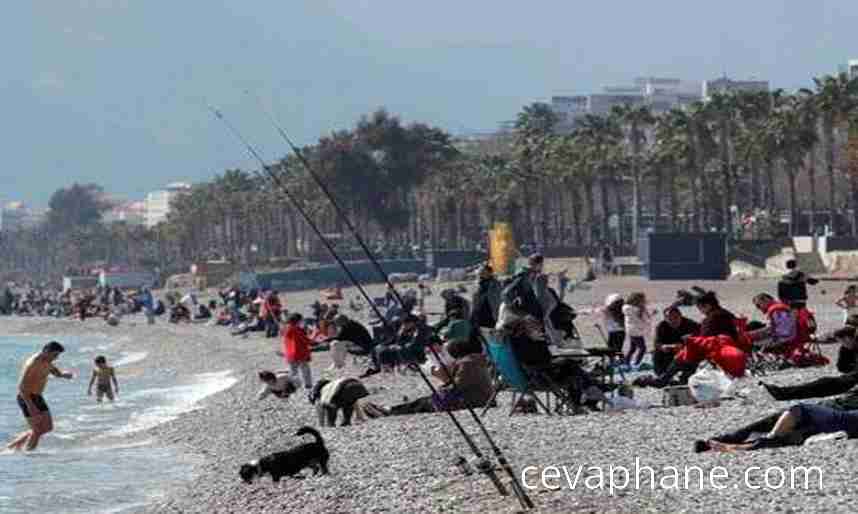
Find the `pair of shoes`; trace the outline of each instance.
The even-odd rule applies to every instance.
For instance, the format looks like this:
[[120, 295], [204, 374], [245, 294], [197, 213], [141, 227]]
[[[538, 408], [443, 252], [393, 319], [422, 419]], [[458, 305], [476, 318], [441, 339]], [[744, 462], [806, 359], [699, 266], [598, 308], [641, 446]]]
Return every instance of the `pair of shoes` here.
[[381, 370], [376, 368], [369, 368], [368, 370], [358, 377], [359, 378], [367, 378], [373, 375], [377, 374], [381, 372]]

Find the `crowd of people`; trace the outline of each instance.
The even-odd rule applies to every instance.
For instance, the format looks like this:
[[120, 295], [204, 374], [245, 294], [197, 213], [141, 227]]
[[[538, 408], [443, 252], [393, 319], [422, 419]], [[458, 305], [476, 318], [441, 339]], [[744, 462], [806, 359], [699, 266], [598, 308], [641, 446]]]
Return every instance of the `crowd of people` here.
[[[608, 370], [587, 367], [581, 358], [555, 355], [554, 349], [579, 336], [574, 323], [576, 314], [559, 293], [570, 286], [564, 272], [557, 277], [557, 288], [551, 286], [542, 255], [534, 254], [523, 269], [505, 281], [498, 278], [488, 263], [477, 269], [473, 293], [466, 299], [463, 289], [448, 289], [439, 293], [445, 304], [438, 323], [429, 323], [424, 301], [432, 292], [426, 284], [400, 293], [391, 287], [370, 306], [374, 314], [369, 326], [341, 311], [339, 304], [316, 303], [311, 306], [312, 318], [288, 310], [276, 291], [230, 289], [219, 292], [220, 302], [200, 303], [194, 294], [166, 296], [166, 306], [146, 290], [132, 293], [106, 288], [82, 295], [61, 294], [81, 319], [122, 308], [127, 312], [144, 311], [150, 320], [166, 311], [174, 322], [204, 321], [229, 327], [234, 335], [257, 331], [281, 340], [281, 354], [287, 369], [258, 371], [262, 388], [257, 398], [288, 398], [302, 390], [310, 403], [316, 404], [321, 424], [333, 424], [339, 411], [346, 426], [355, 414], [360, 419], [489, 406], [499, 385], [499, 371], [486, 348], [491, 344], [506, 344], [521, 368], [556, 385], [575, 413], [597, 411], [611, 403], [607, 394], [614, 387], [599, 376]], [[807, 307], [807, 285], [816, 283], [790, 262], [788, 273], [778, 282], [778, 296], [759, 292], [751, 301], [766, 321], [750, 323], [723, 307], [716, 292], [693, 288], [694, 292], [680, 291], [675, 302], [658, 313], [642, 292], [609, 294], [596, 313], [606, 330], [605, 351], [618, 358], [621, 371], [641, 371], [645, 356], [651, 355], [653, 374], [637, 376], [634, 386], [659, 388], [685, 384], [706, 361], [731, 378], [743, 377], [756, 354], [776, 355], [783, 367], [826, 364], [820, 355], [809, 356], [816, 329], [814, 314]], [[799, 444], [815, 434], [843, 431], [850, 437], [858, 435], [858, 292], [851, 285], [836, 303], [846, 312], [845, 327], [827, 336], [841, 344], [837, 368], [843, 374], [789, 387], [762, 384], [775, 399], [784, 400], [847, 394], [819, 404], [798, 404], [733, 432], [695, 442], [695, 451], [735, 451]], [[412, 373], [418, 371], [438, 383], [434, 393], [387, 407], [370, 401], [364, 381], [379, 373]], [[315, 350], [330, 350], [334, 375], [345, 368], [348, 356], [367, 363], [368, 368], [360, 376], [315, 380], [311, 363]], [[112, 369], [99, 357], [90, 382], [100, 397], [111, 398], [118, 386]], [[43, 304], [50, 295], [35, 288], [2, 303], [16, 312]], [[58, 354], [54, 347], [43, 366], [50, 374], [62, 375], [49, 364]], [[343, 300], [341, 289], [328, 289], [322, 299]], [[701, 317], [698, 323], [684, 314], [683, 307], [695, 307]], [[40, 408], [35, 400], [24, 400], [25, 415]], [[651, 334], [654, 338], [651, 349], [646, 342]], [[23, 446], [23, 436], [13, 446]]]

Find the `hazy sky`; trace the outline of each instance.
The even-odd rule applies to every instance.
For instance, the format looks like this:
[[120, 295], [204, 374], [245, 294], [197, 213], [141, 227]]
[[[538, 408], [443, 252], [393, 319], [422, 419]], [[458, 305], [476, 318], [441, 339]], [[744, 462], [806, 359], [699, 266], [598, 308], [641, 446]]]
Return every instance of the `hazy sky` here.
[[206, 101], [219, 107], [271, 159], [286, 151], [245, 90], [253, 90], [270, 106], [296, 141], [307, 144], [333, 129], [351, 126], [359, 116], [382, 106], [408, 120], [425, 121], [455, 132], [493, 129], [500, 120], [512, 119], [523, 104], [559, 93], [587, 93], [604, 85], [628, 82], [640, 74], [703, 80], [727, 73], [735, 78], [762, 77], [785, 89], [808, 86], [811, 76], [831, 72], [858, 53], [858, 2], [847, 0], [610, 1], [402, 0], [27, 0], [3, 2], [0, 11], [0, 57], [3, 69], [0, 96], [3, 163], [0, 173], [0, 201], [18, 199], [43, 206], [53, 191], [74, 181], [96, 182], [120, 196], [138, 197], [171, 181], [202, 181], [229, 167], [251, 168], [254, 163], [204, 108]]

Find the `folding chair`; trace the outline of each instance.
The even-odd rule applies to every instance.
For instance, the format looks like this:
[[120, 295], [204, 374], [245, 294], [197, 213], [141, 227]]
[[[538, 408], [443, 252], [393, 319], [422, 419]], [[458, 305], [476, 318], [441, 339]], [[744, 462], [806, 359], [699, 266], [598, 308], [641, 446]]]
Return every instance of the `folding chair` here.
[[[552, 414], [550, 407], [552, 394], [556, 399], [556, 412], [560, 412], [569, 405], [569, 398], [563, 392], [552, 380], [539, 370], [527, 369], [522, 366], [514, 355], [510, 345], [490, 337], [485, 343], [489, 358], [499, 376], [512, 394], [512, 401], [509, 416], [514, 413], [519, 401], [523, 398], [531, 397], [548, 415]], [[494, 404], [498, 394], [505, 387], [496, 387], [493, 395], [481, 415], [485, 415], [489, 407]], [[546, 393], [545, 402], [541, 401], [537, 395], [540, 391]]]

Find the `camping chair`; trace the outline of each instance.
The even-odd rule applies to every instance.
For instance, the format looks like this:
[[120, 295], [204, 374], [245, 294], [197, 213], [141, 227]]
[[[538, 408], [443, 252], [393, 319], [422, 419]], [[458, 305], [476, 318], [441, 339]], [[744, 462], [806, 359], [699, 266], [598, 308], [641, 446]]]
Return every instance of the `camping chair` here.
[[[509, 416], [514, 413], [519, 401], [523, 398], [531, 397], [548, 415], [552, 414], [550, 407], [552, 394], [556, 399], [556, 405], [555, 410], [559, 413], [569, 406], [570, 400], [560, 387], [544, 373], [537, 370], [527, 369], [521, 365], [515, 356], [510, 345], [493, 338], [486, 340], [486, 347], [489, 358], [499, 376], [512, 393], [512, 401]], [[493, 395], [481, 415], [485, 415], [489, 407], [495, 403], [498, 394], [504, 387], [496, 387]], [[541, 401], [537, 395], [540, 391], [546, 393], [545, 402]]]

